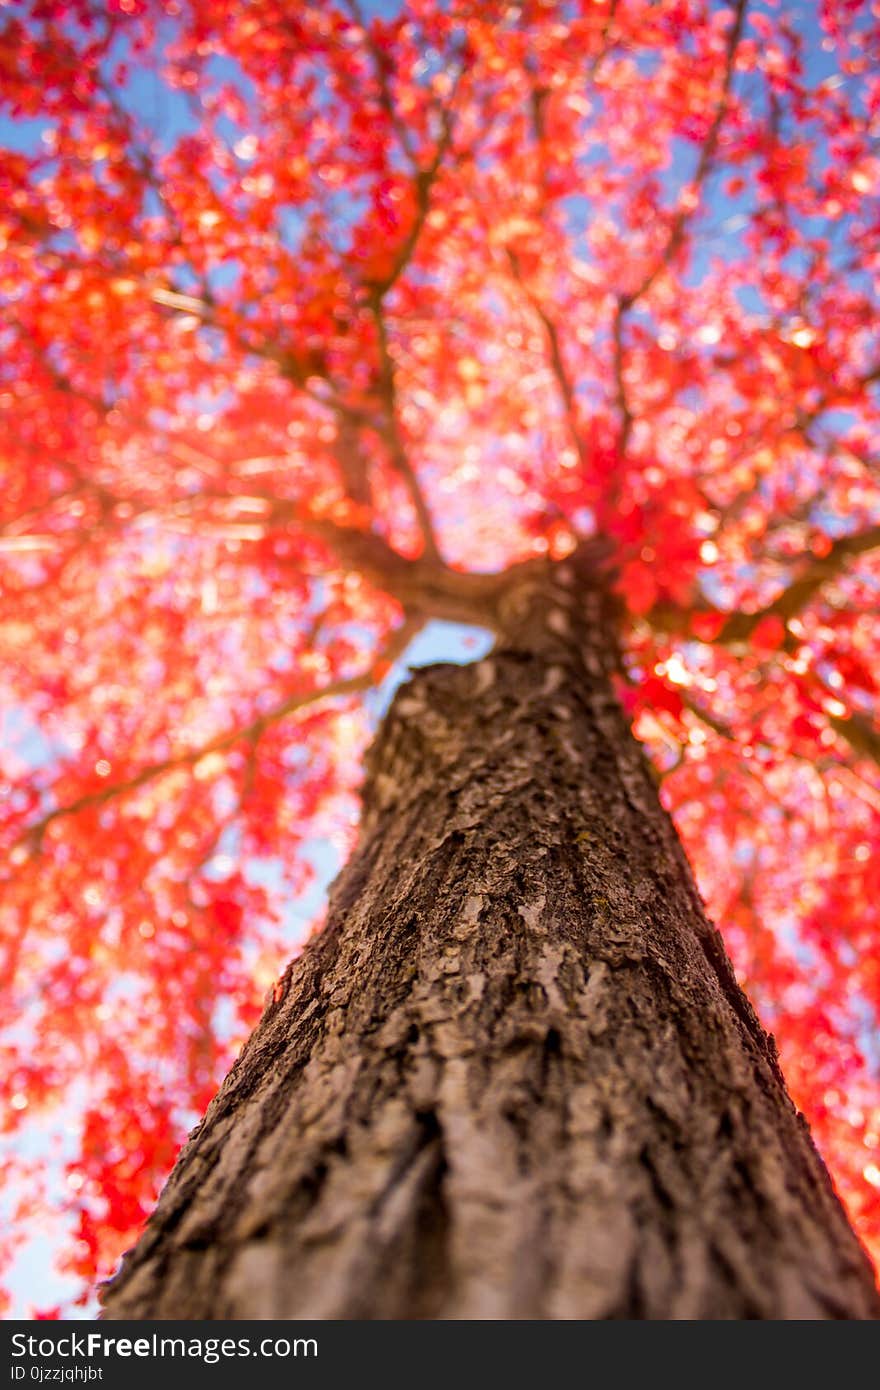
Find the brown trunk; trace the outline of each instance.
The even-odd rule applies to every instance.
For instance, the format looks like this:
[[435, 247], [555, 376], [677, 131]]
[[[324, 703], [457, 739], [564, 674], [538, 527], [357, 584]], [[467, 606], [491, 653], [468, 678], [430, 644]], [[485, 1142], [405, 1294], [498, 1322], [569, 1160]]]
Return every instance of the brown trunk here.
[[868, 1318], [880, 1315], [875, 1283], [802, 1120], [786, 1094], [773, 1047], [737, 985], [719, 937], [706, 918], [673, 827], [612, 693], [598, 597], [562, 568], [555, 589], [516, 594], [504, 613], [507, 642], [474, 667], [428, 667], [399, 692], [370, 755], [360, 847], [334, 887], [328, 927], [290, 968], [286, 997], [271, 1005], [175, 1167], [147, 1231], [105, 1293], [105, 1318]]

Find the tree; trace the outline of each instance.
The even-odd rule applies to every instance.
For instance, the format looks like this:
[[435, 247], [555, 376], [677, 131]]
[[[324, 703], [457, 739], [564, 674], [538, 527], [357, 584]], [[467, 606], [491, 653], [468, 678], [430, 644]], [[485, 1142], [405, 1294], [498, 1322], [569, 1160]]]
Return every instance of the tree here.
[[[878, 1309], [871, 1276], [695, 888], [655, 786], [673, 817], [744, 986], [779, 1040], [783, 1066], [864, 1242], [880, 1238], [877, 934], [880, 734], [874, 722], [878, 577], [877, 382], [878, 24], [862, 4], [721, 7], [695, 0], [362, 7], [358, 4], [77, 3], [13, 5], [0, 33], [3, 152], [1, 656], [8, 699], [2, 832], [9, 1019], [4, 1043], [9, 1135], [71, 1094], [78, 1109], [78, 1150], [61, 1149], [76, 1239], [66, 1264], [89, 1282], [135, 1240], [184, 1131], [257, 1018], [259, 1026], [179, 1163], [149, 1229], [107, 1296], [108, 1313], [145, 1315], [170, 1297], [194, 1316], [316, 1309], [321, 1315], [872, 1316]], [[434, 618], [491, 630], [497, 650], [473, 667], [428, 667], [398, 694], [370, 754], [360, 846], [336, 885], [327, 927], [278, 978], [318, 837], [350, 847], [369, 692]]]

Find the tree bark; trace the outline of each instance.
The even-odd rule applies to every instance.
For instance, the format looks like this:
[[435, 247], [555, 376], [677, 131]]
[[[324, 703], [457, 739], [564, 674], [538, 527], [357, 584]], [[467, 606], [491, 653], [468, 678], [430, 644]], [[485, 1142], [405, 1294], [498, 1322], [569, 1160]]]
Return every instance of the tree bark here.
[[473, 666], [425, 668], [398, 693], [370, 754], [359, 848], [333, 887], [328, 925], [291, 966], [247, 1046], [179, 1159], [144, 1235], [104, 1292], [106, 1318], [872, 1318], [880, 1315], [873, 1275], [780, 1074], [774, 1046], [737, 985], [719, 935], [706, 918], [675, 830], [659, 802], [653, 775], [619, 708], [612, 689], [613, 640], [601, 594], [565, 565], [547, 586], [533, 583], [500, 605], [502, 640], [493, 655]]

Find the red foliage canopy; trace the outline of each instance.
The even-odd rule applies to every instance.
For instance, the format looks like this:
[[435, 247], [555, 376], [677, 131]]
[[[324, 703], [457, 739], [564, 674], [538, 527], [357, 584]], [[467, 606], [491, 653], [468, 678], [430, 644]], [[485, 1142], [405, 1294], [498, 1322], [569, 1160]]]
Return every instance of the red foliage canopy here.
[[[205, 1104], [297, 937], [292, 921], [319, 840], [349, 844], [368, 720], [362, 701], [426, 618], [461, 616], [451, 601], [432, 610], [425, 593], [542, 553], [560, 557], [593, 532], [611, 539], [626, 619], [627, 701], [743, 982], [778, 1038], [785, 1070], [864, 1240], [880, 1253], [880, 733], [875, 726], [880, 568], [880, 361], [875, 330], [880, 250], [880, 11], [858, 0], [478, 0], [370, 4], [363, 0], [30, 0], [5, 6], [0, 24], [0, 410], [0, 650], [5, 706], [0, 764], [5, 1143], [18, 1235], [49, 1206], [70, 1231], [62, 1263], [88, 1286], [134, 1238], [189, 1122]], [[59, 1148], [33, 1137], [57, 1118]]]

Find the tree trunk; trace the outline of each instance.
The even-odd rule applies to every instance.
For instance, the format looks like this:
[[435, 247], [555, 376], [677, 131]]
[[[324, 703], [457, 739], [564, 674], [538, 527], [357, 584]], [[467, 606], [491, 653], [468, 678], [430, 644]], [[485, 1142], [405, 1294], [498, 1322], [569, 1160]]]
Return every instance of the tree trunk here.
[[872, 1318], [880, 1314], [872, 1273], [780, 1074], [773, 1045], [736, 983], [720, 938], [706, 918], [673, 826], [660, 805], [652, 774], [615, 701], [610, 675], [613, 645], [598, 593], [563, 566], [549, 588], [516, 594], [504, 611], [505, 636], [493, 655], [473, 666], [422, 669], [398, 694], [370, 754], [359, 848], [333, 888], [328, 926], [301, 954], [180, 1158], [144, 1235], [103, 1294], [107, 1318]]

